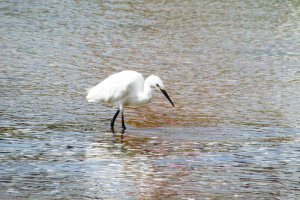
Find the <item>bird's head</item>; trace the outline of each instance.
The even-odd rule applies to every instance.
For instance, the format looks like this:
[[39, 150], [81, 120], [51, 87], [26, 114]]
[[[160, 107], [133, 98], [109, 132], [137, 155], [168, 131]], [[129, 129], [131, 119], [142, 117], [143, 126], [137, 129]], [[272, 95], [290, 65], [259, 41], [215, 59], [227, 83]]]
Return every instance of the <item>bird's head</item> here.
[[171, 99], [164, 88], [163, 82], [162, 81], [159, 77], [155, 75], [153, 75], [149, 76], [146, 80], [146, 81], [152, 89], [157, 88], [161, 91], [173, 106], [174, 106], [174, 105]]
[[150, 75], [147, 79], [146, 81], [147, 81], [149, 85], [152, 89], [156, 88], [156, 87], [160, 89], [164, 89], [164, 86], [162, 81], [158, 76], [154, 75]]

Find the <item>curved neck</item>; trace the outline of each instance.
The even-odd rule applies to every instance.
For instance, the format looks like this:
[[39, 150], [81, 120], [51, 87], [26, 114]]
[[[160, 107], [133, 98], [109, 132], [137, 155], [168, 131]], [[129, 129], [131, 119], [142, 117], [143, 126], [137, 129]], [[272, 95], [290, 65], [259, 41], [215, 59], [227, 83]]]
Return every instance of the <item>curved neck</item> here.
[[139, 102], [140, 104], [144, 104], [150, 102], [151, 98], [152, 100], [153, 94], [153, 90], [147, 80], [146, 80], [144, 84], [144, 90], [140, 93], [138, 98], [139, 100]]

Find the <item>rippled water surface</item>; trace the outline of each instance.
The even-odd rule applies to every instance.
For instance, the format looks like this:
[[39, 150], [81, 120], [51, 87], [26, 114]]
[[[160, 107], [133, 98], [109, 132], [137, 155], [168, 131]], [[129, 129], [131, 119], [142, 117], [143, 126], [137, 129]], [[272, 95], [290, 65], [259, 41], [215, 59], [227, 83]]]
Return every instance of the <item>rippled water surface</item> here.
[[[299, 53], [300, 33], [300, 6], [298, 1], [266, 1], [262, 0], [228, 1], [147, 1], [55, 0], [33, 1], [1, 0], [0, 8], [0, 199], [300, 199], [300, 57]], [[89, 103], [85, 100], [86, 90], [111, 74], [126, 69], [140, 71], [145, 77], [151, 74], [159, 75], [176, 106], [174, 109], [161, 94], [157, 93], [151, 104], [126, 108], [125, 115], [127, 130], [123, 143], [113, 138], [109, 130], [110, 120], [115, 112], [114, 108]], [[118, 119], [115, 127], [120, 132], [120, 124]]]

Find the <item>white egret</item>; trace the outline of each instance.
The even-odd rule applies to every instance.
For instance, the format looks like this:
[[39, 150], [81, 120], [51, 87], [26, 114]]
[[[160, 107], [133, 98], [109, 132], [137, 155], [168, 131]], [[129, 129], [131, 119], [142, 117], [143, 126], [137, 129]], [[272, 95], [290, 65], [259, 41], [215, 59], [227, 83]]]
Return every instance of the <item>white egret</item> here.
[[127, 70], [112, 75], [107, 78], [95, 86], [88, 90], [87, 100], [90, 102], [108, 103], [114, 106], [119, 107], [116, 112], [111, 121], [111, 130], [114, 135], [114, 124], [117, 117], [121, 111], [122, 127], [122, 139], [126, 128], [124, 120], [124, 106], [131, 105], [135, 105], [144, 104], [150, 102], [153, 97], [153, 89], [157, 87], [165, 96], [170, 102], [174, 106], [172, 101], [164, 88], [163, 82], [158, 76], [152, 75], [144, 80], [143, 76], [139, 73], [134, 71]]

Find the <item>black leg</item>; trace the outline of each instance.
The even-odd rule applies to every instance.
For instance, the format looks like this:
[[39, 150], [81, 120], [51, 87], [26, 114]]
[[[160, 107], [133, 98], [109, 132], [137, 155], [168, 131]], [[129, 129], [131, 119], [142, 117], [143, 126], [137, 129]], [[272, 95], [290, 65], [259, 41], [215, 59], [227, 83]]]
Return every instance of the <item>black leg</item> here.
[[113, 134], [114, 132], [114, 124], [117, 117], [120, 111], [119, 108], [113, 117], [111, 121], [111, 130]]
[[124, 115], [122, 110], [121, 114], [122, 120], [122, 131], [121, 140], [123, 140], [123, 135], [126, 129], [126, 128], [124, 120]]

